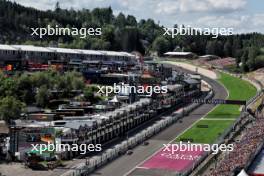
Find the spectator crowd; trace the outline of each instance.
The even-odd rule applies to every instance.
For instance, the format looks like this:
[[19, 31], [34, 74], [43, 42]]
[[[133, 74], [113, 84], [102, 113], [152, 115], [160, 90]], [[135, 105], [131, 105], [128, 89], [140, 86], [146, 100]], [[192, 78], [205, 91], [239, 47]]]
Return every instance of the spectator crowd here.
[[259, 117], [258, 116], [254, 122], [253, 121], [252, 127], [246, 129], [241, 138], [239, 141], [235, 142], [233, 151], [226, 154], [224, 158], [218, 163], [215, 169], [211, 171], [210, 176], [230, 176], [235, 175], [235, 172], [242, 169], [250, 163], [258, 150], [260, 146], [262, 146], [264, 139], [264, 117]]

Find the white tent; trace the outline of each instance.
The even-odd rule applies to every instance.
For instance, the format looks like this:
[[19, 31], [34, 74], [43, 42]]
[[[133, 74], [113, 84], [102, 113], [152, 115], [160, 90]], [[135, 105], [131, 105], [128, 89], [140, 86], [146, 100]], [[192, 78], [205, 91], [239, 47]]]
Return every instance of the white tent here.
[[248, 175], [243, 168], [241, 171], [237, 176], [248, 176]]
[[117, 100], [117, 96], [114, 96], [114, 98], [108, 102], [112, 103], [119, 103], [118, 98]]

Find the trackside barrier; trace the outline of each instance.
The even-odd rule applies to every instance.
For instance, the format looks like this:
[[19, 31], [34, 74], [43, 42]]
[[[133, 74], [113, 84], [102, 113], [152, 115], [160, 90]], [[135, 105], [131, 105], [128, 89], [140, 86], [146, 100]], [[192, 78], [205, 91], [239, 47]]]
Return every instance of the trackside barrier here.
[[[95, 156], [86, 160], [88, 160], [87, 164], [83, 163], [82, 163], [77, 167], [78, 169], [68, 171], [61, 176], [85, 176], [97, 169], [99, 167], [109, 162], [110, 161], [115, 159], [126, 152], [129, 149], [134, 147], [143, 142], [157, 133], [161, 131], [181, 118], [186, 114], [190, 112], [196, 108], [201, 105], [201, 103], [199, 104], [195, 103], [183, 108], [179, 112], [175, 113], [173, 113], [170, 115], [157, 122], [151, 126], [146, 129], [122, 142], [121, 144], [117, 144], [114, 148], [108, 149], [103, 153], [99, 156]], [[205, 98], [206, 99], [210, 99], [212, 98], [214, 94], [212, 90], [211, 90]]]

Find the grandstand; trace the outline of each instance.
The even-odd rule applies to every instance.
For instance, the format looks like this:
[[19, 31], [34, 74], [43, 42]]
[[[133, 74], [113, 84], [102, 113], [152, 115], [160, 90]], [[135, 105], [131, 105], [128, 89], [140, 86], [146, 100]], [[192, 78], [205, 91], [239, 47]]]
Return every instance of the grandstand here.
[[45, 70], [48, 64], [53, 63], [59, 64], [63, 66], [66, 63], [72, 65], [82, 65], [83, 61], [96, 61], [105, 62], [107, 61], [114, 62], [112, 61], [119, 62], [115, 64], [123, 65], [125, 64], [132, 65], [136, 65], [138, 61], [136, 55], [131, 54], [126, 52], [106, 51], [77, 49], [61, 48], [47, 47], [42, 47], [30, 45], [4, 45], [0, 44], [0, 68], [6, 67], [8, 65], [12, 65], [14, 69], [21, 69], [24, 65], [29, 63], [33, 66], [36, 65], [36, 69]]
[[251, 128], [246, 129], [241, 138], [239, 141], [235, 142], [235, 146], [233, 151], [227, 154], [224, 158], [217, 166], [208, 176], [217, 176], [221, 175], [224, 176], [237, 175], [240, 171], [240, 170], [244, 168], [246, 169], [261, 149], [264, 143], [264, 118], [262, 117], [258, 117], [254, 122]]
[[226, 58], [222, 58], [215, 56], [210, 55], [206, 55], [204, 56], [200, 56], [199, 59], [195, 60], [194, 62], [199, 65], [202, 65], [207, 66], [211, 68], [225, 69], [226, 68], [231, 66], [235, 66], [236, 64], [236, 60], [235, 58], [227, 57]]
[[219, 59], [208, 61], [208, 64], [213, 67], [216, 68], [222, 69], [227, 67], [236, 65], [236, 59], [234, 58], [229, 57], [225, 58]]

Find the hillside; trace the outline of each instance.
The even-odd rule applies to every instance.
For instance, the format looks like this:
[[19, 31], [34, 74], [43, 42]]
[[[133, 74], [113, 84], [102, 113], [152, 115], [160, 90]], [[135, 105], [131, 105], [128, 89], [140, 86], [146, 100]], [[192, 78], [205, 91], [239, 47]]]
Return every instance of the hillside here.
[[[121, 12], [116, 16], [114, 15], [111, 7], [105, 8], [96, 8], [91, 10], [87, 9], [78, 10], [74, 9], [61, 9], [59, 3], [54, 4], [54, 10], [41, 11], [33, 8], [25, 7], [16, 3], [5, 0], [0, 0], [0, 44], [31, 44], [43, 46], [52, 46], [89, 49], [125, 51], [137, 51], [148, 55], [155, 52], [160, 55], [168, 51], [173, 51], [176, 47], [186, 51], [190, 51], [199, 55], [212, 54], [224, 57], [228, 56], [237, 58], [237, 64], [242, 63], [241, 71], [250, 71], [258, 68], [264, 66], [264, 60], [261, 56], [261, 49], [264, 45], [264, 35], [257, 33], [233, 35], [234, 36], [219, 36], [216, 40], [210, 36], [197, 35], [195, 36], [177, 36], [173, 39], [169, 35], [164, 36], [164, 28], [151, 19], [144, 19], [138, 20], [132, 15], [125, 15]], [[32, 30], [29, 28], [45, 28], [49, 25], [51, 26], [84, 28], [102, 28], [102, 36], [89, 36], [83, 39], [78, 36], [46, 36], [41, 39], [36, 36], [31, 36]]]

